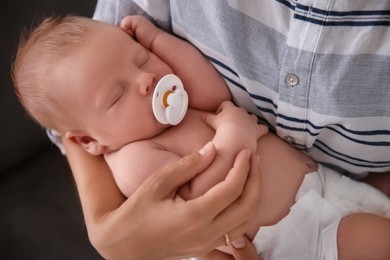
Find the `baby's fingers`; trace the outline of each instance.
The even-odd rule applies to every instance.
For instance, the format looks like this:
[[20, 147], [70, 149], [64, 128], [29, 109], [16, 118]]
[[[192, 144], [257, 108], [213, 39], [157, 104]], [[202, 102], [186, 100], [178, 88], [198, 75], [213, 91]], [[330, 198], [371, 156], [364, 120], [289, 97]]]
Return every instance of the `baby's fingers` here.
[[204, 114], [202, 118], [203, 122], [213, 129], [216, 130], [218, 125], [217, 124], [217, 116], [213, 114]]
[[223, 101], [219, 106], [217, 110], [217, 114], [221, 112], [221, 111], [230, 107], [235, 107], [235, 105], [230, 101]]
[[134, 36], [134, 28], [132, 28], [132, 20], [133, 18], [131, 16], [127, 16], [123, 18], [120, 23], [120, 28], [130, 35], [130, 36]]
[[260, 124], [258, 124], [257, 130], [258, 138], [259, 138], [263, 136], [268, 133], [269, 130], [267, 126]]

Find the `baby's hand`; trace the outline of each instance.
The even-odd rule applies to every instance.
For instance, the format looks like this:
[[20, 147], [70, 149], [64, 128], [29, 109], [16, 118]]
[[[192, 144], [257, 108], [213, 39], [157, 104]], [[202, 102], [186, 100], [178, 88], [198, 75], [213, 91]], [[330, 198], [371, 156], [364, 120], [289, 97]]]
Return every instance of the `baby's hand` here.
[[233, 103], [229, 101], [224, 101], [219, 107], [216, 115], [212, 115], [210, 114], [204, 117], [204, 122], [216, 131], [221, 131], [225, 134], [228, 134], [230, 138], [236, 141], [241, 140], [245, 147], [243, 147], [249, 149], [253, 152], [255, 152], [257, 147], [257, 140], [268, 132], [268, 128], [265, 126], [257, 123], [257, 118], [255, 115], [251, 115], [246, 112], [245, 109], [237, 107]]
[[123, 18], [120, 24], [120, 28], [126, 32], [131, 36], [135, 37], [136, 40], [147, 49], [151, 49], [154, 41], [156, 37], [160, 30], [152, 23], [144, 17], [140, 15], [133, 15], [131, 16], [127, 16]]

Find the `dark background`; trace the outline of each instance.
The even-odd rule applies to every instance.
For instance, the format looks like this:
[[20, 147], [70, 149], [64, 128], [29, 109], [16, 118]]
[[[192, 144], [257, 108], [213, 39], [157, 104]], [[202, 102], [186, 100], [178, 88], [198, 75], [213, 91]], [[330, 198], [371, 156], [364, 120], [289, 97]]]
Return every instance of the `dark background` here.
[[43, 130], [28, 118], [14, 95], [10, 75], [10, 66], [21, 30], [30, 26], [34, 20], [51, 15], [75, 14], [92, 17], [97, 0], [14, 0], [2, 2], [0, 9], [0, 103], [0, 231], [0, 259], [101, 259], [89, 242], [75, 185], [69, 168], [65, 158], [60, 154], [59, 150], [50, 143]]

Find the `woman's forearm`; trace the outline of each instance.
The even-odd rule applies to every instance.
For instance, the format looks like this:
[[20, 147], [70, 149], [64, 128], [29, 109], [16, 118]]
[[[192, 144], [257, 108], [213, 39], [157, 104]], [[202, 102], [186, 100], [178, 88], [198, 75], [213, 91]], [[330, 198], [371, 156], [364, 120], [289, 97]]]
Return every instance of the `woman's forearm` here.
[[124, 196], [120, 192], [115, 183], [108, 166], [102, 157], [98, 156], [93, 156], [88, 153], [76, 145], [71, 143], [68, 141], [64, 141], [64, 145], [67, 152], [67, 158], [73, 174], [78, 190], [85, 217], [88, 221], [91, 218], [96, 219], [119, 207], [125, 200]]

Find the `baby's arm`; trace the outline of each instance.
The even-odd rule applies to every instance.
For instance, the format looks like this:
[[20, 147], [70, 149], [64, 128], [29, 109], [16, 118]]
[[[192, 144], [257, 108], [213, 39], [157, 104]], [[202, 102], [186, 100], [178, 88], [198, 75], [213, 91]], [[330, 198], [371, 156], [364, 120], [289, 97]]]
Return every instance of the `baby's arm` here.
[[257, 140], [268, 132], [267, 126], [257, 124], [257, 118], [248, 114], [243, 108], [236, 107], [233, 103], [226, 101], [220, 105], [218, 115], [209, 115], [205, 118], [205, 122], [216, 131], [215, 135], [211, 142], [217, 147], [217, 157], [211, 166], [206, 170], [197, 176], [189, 183], [183, 186], [179, 189], [179, 193], [183, 198], [188, 199], [195, 198], [202, 195], [213, 186], [224, 180], [228, 171], [233, 165], [234, 159], [238, 152], [244, 149], [248, 149], [252, 154], [256, 153], [257, 147]]
[[223, 78], [210, 62], [202, 53], [189, 43], [162, 30], [155, 26], [145, 18], [141, 16], [126, 16], [121, 23], [121, 28], [126, 31], [129, 35], [135, 36], [136, 40], [143, 46], [151, 51], [170, 66], [175, 73], [181, 78], [190, 98], [190, 107], [214, 112], [222, 102], [231, 99], [229, 90]]
[[165, 149], [161, 145], [149, 140], [134, 142], [124, 146], [119, 150], [105, 155], [105, 159], [111, 170], [118, 188], [126, 197], [130, 197], [149, 176], [161, 170], [165, 166], [178, 161], [181, 157]]

